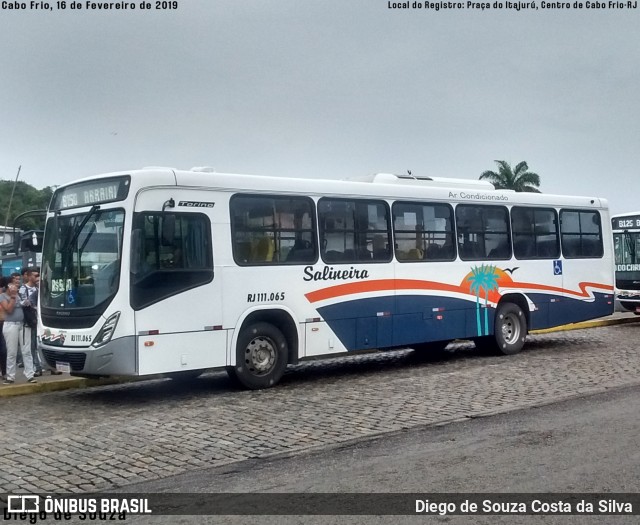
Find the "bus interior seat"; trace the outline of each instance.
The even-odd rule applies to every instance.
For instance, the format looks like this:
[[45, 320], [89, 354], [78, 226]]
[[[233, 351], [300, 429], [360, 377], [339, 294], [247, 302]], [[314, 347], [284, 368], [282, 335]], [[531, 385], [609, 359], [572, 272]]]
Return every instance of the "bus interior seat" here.
[[412, 248], [414, 249], [410, 249], [407, 253], [407, 260], [422, 260], [423, 258], [423, 253], [421, 249], [417, 248]]
[[262, 237], [252, 242], [252, 260], [255, 262], [271, 262], [273, 259], [275, 248], [273, 240], [269, 237]]
[[294, 245], [288, 253], [286, 258], [286, 262], [311, 262], [315, 257], [315, 251], [311, 243], [308, 241], [296, 240]]
[[248, 263], [251, 257], [251, 244], [248, 242], [238, 242], [234, 244], [235, 252], [235, 256], [237, 261], [243, 263]]
[[343, 260], [346, 261], [353, 261], [357, 260], [356, 257], [356, 251], [353, 249], [346, 249], [343, 254]]
[[362, 247], [357, 250], [358, 261], [370, 261], [372, 258], [372, 254], [366, 247]]
[[509, 245], [507, 241], [504, 241], [499, 243], [496, 247], [491, 250], [489, 254], [489, 258], [504, 259], [508, 258], [510, 256], [509, 249]]
[[441, 260], [451, 260], [455, 258], [455, 249], [453, 244], [446, 244], [444, 245], [439, 247], [440, 256], [439, 254], [439, 256]]
[[329, 250], [324, 253], [323, 257], [326, 262], [336, 262], [340, 261], [344, 259], [344, 254], [341, 252], [334, 250]]
[[436, 244], [431, 244], [426, 248], [425, 258], [429, 260], [436, 260], [441, 258], [442, 256], [440, 252], [441, 252], [440, 246]]
[[559, 255], [556, 242], [554, 241], [543, 241], [538, 243], [537, 248], [537, 252], [538, 257], [545, 258], [557, 257]]
[[373, 237], [372, 245], [373, 249], [373, 259], [378, 260], [387, 260], [389, 256], [389, 251], [385, 236], [378, 234]]
[[477, 258], [479, 253], [478, 247], [476, 243], [467, 241], [463, 243], [459, 244], [459, 253], [462, 258], [470, 259]]

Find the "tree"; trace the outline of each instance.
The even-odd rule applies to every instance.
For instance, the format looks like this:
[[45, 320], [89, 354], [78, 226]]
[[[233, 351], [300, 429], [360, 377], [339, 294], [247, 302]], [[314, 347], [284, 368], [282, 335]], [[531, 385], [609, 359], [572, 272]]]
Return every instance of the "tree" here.
[[[53, 188], [47, 187], [39, 190], [28, 184], [22, 181], [17, 181], [9, 215], [10, 216], [5, 226], [12, 227], [16, 216], [28, 211], [46, 209], [51, 199]], [[0, 180], [0, 224], [5, 221], [10, 198], [14, 183], [14, 181], [4, 180]], [[40, 229], [44, 229], [44, 216], [30, 216], [21, 220], [16, 224], [16, 228], [21, 230]]]
[[538, 174], [528, 171], [528, 164], [524, 161], [520, 162], [512, 171], [510, 164], [502, 160], [495, 160], [499, 167], [498, 172], [490, 171], [485, 171], [480, 176], [480, 180], [485, 179], [494, 184], [497, 189], [509, 189], [518, 192], [531, 192], [540, 193], [539, 187], [540, 185], [540, 178]]

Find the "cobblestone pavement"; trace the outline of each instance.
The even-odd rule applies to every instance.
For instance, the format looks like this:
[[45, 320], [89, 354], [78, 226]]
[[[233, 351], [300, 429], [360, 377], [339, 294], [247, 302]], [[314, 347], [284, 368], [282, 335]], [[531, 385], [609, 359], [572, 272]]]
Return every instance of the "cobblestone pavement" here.
[[408, 350], [352, 356], [303, 363], [289, 371], [277, 388], [256, 392], [235, 390], [224, 373], [210, 373], [186, 386], [167, 379], [7, 398], [0, 403], [3, 431], [0, 435], [0, 484], [5, 492], [63, 492], [102, 491], [133, 483], [242, 460], [336, 444], [416, 427], [535, 406], [618, 387], [640, 384], [640, 323], [530, 336], [523, 353], [509, 357], [481, 357], [470, 343], [454, 343], [454, 352], [447, 358], [429, 361]]

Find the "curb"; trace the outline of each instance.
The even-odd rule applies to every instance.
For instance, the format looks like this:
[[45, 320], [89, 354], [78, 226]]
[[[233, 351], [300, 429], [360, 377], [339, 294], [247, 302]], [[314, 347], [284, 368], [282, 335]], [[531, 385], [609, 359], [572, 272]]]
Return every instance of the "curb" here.
[[30, 383], [16, 384], [8, 386], [0, 386], [0, 398], [7, 397], [11, 397], [35, 393], [41, 393], [59, 391], [71, 389], [113, 385], [157, 379], [165, 377], [161, 375], [156, 375], [140, 377], [118, 377], [95, 379], [72, 377], [50, 381], [31, 384]]
[[23, 384], [17, 384], [1, 387], [0, 388], [0, 397], [9, 397], [39, 392], [49, 392], [74, 388], [78, 388], [91, 385], [86, 385], [82, 379], [74, 378], [66, 378], [55, 381], [32, 384], [27, 383]]
[[[120, 384], [158, 379], [166, 377], [160, 373], [155, 375], [140, 377], [119, 377], [96, 379], [92, 379], [71, 377], [67, 378], [33, 384], [26, 383], [22, 384], [16, 384], [9, 386], [0, 386], [0, 398], [11, 397], [35, 393], [53, 392], [77, 388], [84, 388]], [[622, 318], [606, 319], [588, 321], [565, 325], [547, 329], [535, 330], [528, 332], [535, 335], [607, 326], [640, 322], [640, 316]]]
[[582, 329], [600, 327], [621, 324], [627, 324], [640, 322], [640, 316], [628, 318], [606, 319], [587, 321], [567, 325], [563, 325], [556, 327], [547, 329], [533, 330], [528, 333], [532, 334], [544, 334], [565, 331], [577, 330]]

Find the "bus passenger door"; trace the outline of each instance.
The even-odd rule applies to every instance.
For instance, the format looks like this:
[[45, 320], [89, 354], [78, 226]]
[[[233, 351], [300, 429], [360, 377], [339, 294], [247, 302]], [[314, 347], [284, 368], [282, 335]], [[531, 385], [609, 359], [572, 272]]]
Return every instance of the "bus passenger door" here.
[[[226, 331], [222, 330], [221, 278], [214, 276], [213, 258], [212, 209], [173, 208], [165, 211], [148, 211], [152, 204], [159, 207], [171, 197], [178, 203], [178, 190], [149, 192], [140, 196], [135, 208], [141, 210], [134, 215], [132, 247], [138, 254], [132, 257], [131, 280], [131, 302], [134, 309], [138, 351], [138, 371], [139, 375], [204, 369], [226, 364]], [[184, 200], [193, 200], [193, 196], [184, 196]]]

